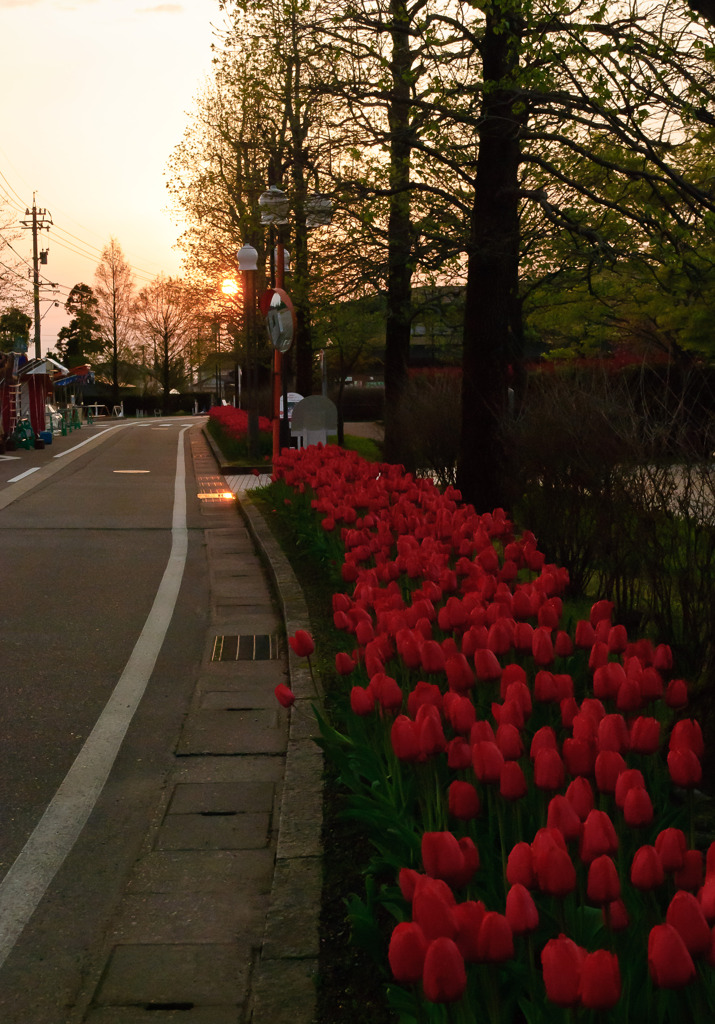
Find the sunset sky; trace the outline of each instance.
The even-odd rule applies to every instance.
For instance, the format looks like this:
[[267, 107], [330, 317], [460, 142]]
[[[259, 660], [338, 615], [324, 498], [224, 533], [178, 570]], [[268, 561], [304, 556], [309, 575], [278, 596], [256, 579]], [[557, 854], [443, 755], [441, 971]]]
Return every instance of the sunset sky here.
[[[67, 316], [62, 306], [71, 287], [81, 281], [91, 285], [101, 251], [114, 235], [133, 269], [139, 287], [161, 272], [176, 274], [181, 270], [181, 255], [174, 247], [181, 229], [171, 217], [164, 173], [173, 147], [181, 141], [193, 102], [210, 71], [213, 27], [222, 23], [217, 0], [185, 0], [173, 4], [144, 0], [0, 0], [2, 55], [0, 62], [0, 191], [5, 213], [21, 222], [36, 192], [37, 206], [51, 213], [53, 227], [40, 235], [40, 248], [49, 248], [48, 264], [40, 268], [46, 281], [58, 283], [60, 308], [53, 307], [50, 289], [42, 290], [42, 353], [52, 349]], [[12, 244], [19, 256], [32, 263], [32, 233], [26, 229]]]

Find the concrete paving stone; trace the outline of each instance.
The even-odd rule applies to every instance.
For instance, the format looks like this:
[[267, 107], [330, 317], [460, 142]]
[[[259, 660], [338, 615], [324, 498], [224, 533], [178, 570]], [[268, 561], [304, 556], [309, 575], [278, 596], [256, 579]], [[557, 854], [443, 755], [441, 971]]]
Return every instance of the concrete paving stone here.
[[176, 944], [155, 944], [143, 942], [138, 944], [122, 944], [114, 947], [94, 1000], [97, 1006], [131, 1006], [144, 1010], [150, 1004], [158, 1008], [150, 1011], [154, 1020], [161, 1004], [190, 1004], [194, 1007], [235, 1005], [243, 1001], [250, 973], [251, 948], [234, 943]]
[[240, 1024], [244, 1019], [242, 1007], [234, 1005], [190, 1008], [184, 1006], [179, 1009], [162, 1009], [155, 1005], [151, 1010], [132, 1007], [104, 1007], [92, 1009], [83, 1019], [84, 1024]]
[[181, 783], [175, 786], [170, 801], [168, 811], [169, 815], [178, 814], [216, 812], [252, 813], [270, 811], [273, 805], [275, 790], [274, 784], [262, 782], [252, 782], [234, 783], [221, 782], [217, 783]]
[[277, 960], [261, 961], [256, 965], [252, 982], [252, 995], [251, 1024], [292, 1024], [314, 1021], [316, 998], [316, 986], [319, 966], [317, 959], [308, 958], [291, 961]]
[[322, 863], [319, 857], [276, 861], [269, 916], [267, 920], [262, 950], [263, 960], [282, 959], [300, 959], [319, 955], [319, 922], [322, 880]]
[[278, 617], [273, 608], [266, 606], [257, 606], [249, 611], [239, 605], [224, 603], [211, 605], [211, 623], [210, 628], [217, 634], [233, 635], [240, 634], [274, 634], [282, 631]]
[[[220, 689], [225, 690], [246, 687], [247, 691], [263, 688], [270, 691], [273, 698], [273, 689], [277, 681], [285, 681], [288, 676], [287, 662], [283, 656], [276, 658], [258, 660], [210, 661], [201, 665], [197, 682], [199, 690]], [[208, 647], [208, 660], [210, 658], [215, 638], [212, 637]], [[279, 651], [282, 642], [279, 636]]]
[[176, 751], [181, 756], [204, 754], [242, 755], [248, 753], [281, 753], [285, 750], [287, 739], [287, 720], [282, 718], [273, 710], [256, 709], [244, 711], [240, 710], [228, 712], [200, 711], [192, 712], [184, 723]]
[[218, 689], [205, 690], [202, 694], [199, 701], [199, 709], [208, 711], [229, 710], [245, 710], [275, 706], [276, 699], [274, 693], [274, 689], [278, 682], [287, 683], [287, 674], [283, 676], [277, 676], [268, 686], [264, 684], [251, 686], [245, 684], [232, 690]]
[[290, 742], [290, 758], [286, 765], [283, 790], [287, 808], [297, 808], [305, 800], [309, 800], [313, 808], [317, 799], [322, 801], [323, 787], [322, 779], [323, 763], [323, 752], [316, 744], [305, 742], [296, 744]]
[[223, 893], [180, 892], [176, 893], [153, 893], [125, 894], [118, 907], [118, 916], [111, 932], [111, 942], [119, 944], [228, 944], [238, 939], [245, 946], [259, 945], [265, 922], [269, 896], [252, 892], [237, 893], [234, 900], [226, 900]]
[[273, 607], [273, 599], [271, 591], [266, 582], [261, 579], [252, 577], [241, 580], [221, 578], [214, 581], [211, 587], [212, 598], [219, 602], [237, 603], [249, 605], [253, 604]]
[[215, 892], [233, 898], [240, 885], [250, 884], [258, 893], [265, 894], [270, 892], [274, 863], [274, 852], [269, 848], [245, 850], [179, 850], [153, 851], [143, 857], [137, 864], [127, 887], [127, 893]]
[[194, 782], [209, 781], [247, 781], [252, 780], [282, 783], [285, 767], [285, 757], [281, 755], [246, 754], [240, 757], [210, 756], [197, 756], [179, 759], [172, 775], [173, 781], [189, 781]]
[[268, 845], [272, 816], [270, 812], [249, 814], [174, 814], [166, 816], [154, 839], [154, 850], [214, 850], [261, 849]]
[[297, 817], [293, 813], [282, 818], [278, 834], [277, 858], [282, 859], [315, 857], [320, 855], [322, 851], [320, 821], [313, 817]]

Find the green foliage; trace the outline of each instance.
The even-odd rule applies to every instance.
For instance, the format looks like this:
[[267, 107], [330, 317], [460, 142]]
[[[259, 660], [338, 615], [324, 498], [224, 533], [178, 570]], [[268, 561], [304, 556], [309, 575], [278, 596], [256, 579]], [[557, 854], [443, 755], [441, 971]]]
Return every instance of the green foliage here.
[[13, 347], [19, 345], [26, 349], [29, 343], [30, 331], [32, 324], [32, 318], [17, 307], [11, 307], [0, 315], [0, 350], [5, 351], [20, 350]]

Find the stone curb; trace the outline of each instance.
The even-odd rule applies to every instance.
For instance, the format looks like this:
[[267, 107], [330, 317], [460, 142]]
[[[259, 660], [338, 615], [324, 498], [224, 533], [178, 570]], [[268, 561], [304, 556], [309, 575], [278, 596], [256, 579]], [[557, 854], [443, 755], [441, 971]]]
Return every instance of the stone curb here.
[[[306, 661], [297, 657], [288, 646], [289, 681], [297, 699], [290, 711], [289, 736], [279, 818], [275, 869], [261, 953], [253, 969], [251, 1024], [311, 1024], [315, 1017], [322, 885], [322, 829], [323, 755], [315, 741], [317, 728], [311, 705], [321, 700], [322, 694], [312, 678]], [[238, 505], [249, 532], [271, 575], [281, 606], [287, 634], [292, 635], [298, 629], [309, 629], [309, 616], [306, 601], [288, 560], [249, 495], [240, 497]]]

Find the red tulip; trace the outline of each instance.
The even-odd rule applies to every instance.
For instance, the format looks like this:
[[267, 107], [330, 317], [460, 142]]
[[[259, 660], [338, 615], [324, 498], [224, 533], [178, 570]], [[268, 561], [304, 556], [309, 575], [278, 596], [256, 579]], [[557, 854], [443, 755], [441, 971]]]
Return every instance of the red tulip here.
[[463, 995], [467, 982], [464, 961], [455, 942], [451, 938], [441, 937], [431, 942], [426, 953], [423, 969], [423, 985], [426, 998], [432, 1002], [443, 1003], [456, 1002]]
[[393, 722], [390, 735], [393, 751], [398, 759], [407, 762], [417, 762], [420, 757], [419, 734], [415, 723], [405, 715], [398, 715]]
[[522, 798], [526, 795], [528, 787], [523, 771], [517, 761], [512, 761], [503, 762], [500, 774], [500, 795], [505, 799], [511, 801], [516, 801]]
[[479, 681], [484, 682], [498, 680], [501, 675], [501, 666], [495, 654], [490, 650], [486, 648], [480, 648], [475, 651], [474, 659], [476, 676]]
[[695, 891], [702, 885], [703, 877], [703, 856], [701, 850], [687, 850], [684, 855], [683, 866], [675, 871], [673, 877], [674, 884], [679, 888], [691, 891]]
[[669, 752], [667, 756], [668, 771], [674, 784], [684, 788], [691, 788], [697, 785], [702, 779], [702, 769], [700, 761], [694, 751], [686, 747], [679, 747]]
[[519, 729], [514, 725], [510, 723], [503, 723], [498, 726], [496, 734], [496, 742], [503, 755], [506, 760], [518, 760], [522, 755], [524, 751], [522, 738]]
[[589, 813], [584, 822], [580, 844], [580, 857], [584, 863], [589, 864], [598, 856], [605, 854], [614, 854], [618, 848], [618, 839], [613, 825], [607, 813], [593, 808]]
[[633, 721], [630, 728], [629, 740], [630, 748], [634, 752], [642, 754], [654, 754], [660, 747], [660, 724], [656, 718], [640, 716]]
[[407, 709], [409, 715], [416, 719], [417, 713], [419, 709], [422, 705], [430, 704], [439, 709], [442, 709], [443, 697], [440, 687], [435, 684], [421, 680], [416, 683], [414, 689], [408, 694]]
[[345, 652], [338, 652], [336, 655], [335, 662], [336, 672], [340, 675], [348, 675], [352, 673], [356, 666], [356, 662]]
[[573, 653], [574, 644], [568, 633], [563, 630], [558, 630], [554, 642], [554, 652], [556, 656], [561, 658], [568, 657]]
[[399, 922], [393, 930], [388, 951], [388, 960], [395, 980], [404, 984], [412, 984], [422, 979], [424, 961], [428, 945], [427, 939], [419, 926], [413, 922]]
[[359, 686], [355, 686], [351, 688], [350, 697], [350, 704], [352, 712], [359, 716], [365, 716], [374, 712], [375, 706], [375, 697], [369, 690]]
[[307, 631], [300, 629], [293, 635], [289, 637], [289, 644], [296, 655], [301, 658], [308, 657], [315, 651], [315, 645], [313, 639]]
[[610, 624], [612, 614], [614, 607], [614, 603], [608, 600], [602, 599], [593, 604], [590, 611], [590, 624], [595, 627], [599, 621], [607, 620]]
[[645, 784], [643, 776], [639, 769], [630, 768], [622, 771], [618, 777], [615, 788], [615, 804], [622, 810], [624, 806], [626, 797], [629, 790], [635, 787], [645, 788]]
[[705, 746], [701, 728], [698, 721], [690, 719], [683, 719], [674, 724], [669, 740], [669, 750], [686, 748], [692, 750], [700, 759], [705, 751]]
[[689, 953], [694, 956], [707, 952], [710, 947], [711, 938], [710, 929], [700, 904], [695, 896], [689, 892], [680, 890], [673, 896], [666, 913], [666, 923], [673, 926], [682, 938]]
[[612, 750], [602, 750], [597, 754], [594, 767], [596, 783], [599, 790], [604, 793], [614, 793], [618, 777], [626, 768], [626, 762], [620, 753]]
[[628, 729], [624, 717], [619, 714], [607, 714], [599, 721], [597, 735], [598, 746], [601, 751], [608, 750], [620, 752], [628, 749], [629, 737]]
[[539, 888], [544, 892], [553, 896], [564, 896], [573, 891], [576, 885], [576, 873], [575, 868], [567, 852], [555, 846], [551, 851], [540, 851], [534, 858], [535, 869]]
[[576, 777], [569, 785], [565, 794], [566, 798], [573, 806], [581, 821], [585, 821], [589, 813], [594, 807], [594, 796], [592, 787], [588, 780], [583, 777]]
[[667, 706], [673, 709], [681, 709], [686, 707], [688, 703], [688, 690], [686, 682], [680, 678], [676, 680], [671, 680], [667, 686], [664, 699]]
[[635, 786], [627, 792], [623, 808], [624, 820], [629, 827], [637, 828], [650, 824], [654, 817], [654, 813], [651, 799], [645, 788]]
[[574, 807], [565, 795], [557, 794], [549, 802], [547, 813], [547, 827], [558, 829], [567, 841], [579, 838], [582, 825], [581, 820]]
[[628, 643], [627, 631], [624, 625], [616, 624], [609, 629], [607, 641], [606, 641], [610, 652], [615, 653], [621, 653], [625, 651]]
[[576, 622], [575, 637], [575, 643], [577, 647], [587, 650], [591, 648], [595, 640], [595, 635], [593, 627], [590, 622], [584, 620], [580, 620]]
[[559, 790], [563, 786], [565, 779], [565, 766], [558, 751], [554, 749], [543, 748], [538, 751], [534, 760], [534, 782], [537, 788], [549, 791]]
[[583, 1006], [589, 1009], [600, 1010], [606, 1010], [612, 1008], [619, 1000], [621, 993], [621, 982], [618, 958], [615, 954], [603, 949], [599, 949], [586, 955], [581, 966], [579, 992], [580, 1000]]
[[[422, 858], [427, 875], [433, 878], [439, 878], [451, 885], [458, 886], [464, 883], [465, 872], [472, 875], [478, 866], [478, 855], [474, 864], [465, 862], [465, 851], [458, 840], [450, 831], [428, 832], [423, 834], [421, 846]], [[476, 849], [470, 839], [471, 846], [470, 852]]]
[[507, 881], [512, 885], [520, 884], [529, 889], [534, 886], [534, 873], [532, 849], [528, 843], [521, 841], [514, 845], [507, 858], [506, 875]]
[[581, 969], [586, 956], [586, 951], [561, 933], [558, 938], [548, 940], [541, 953], [541, 959], [544, 982], [548, 999], [562, 1007], [574, 1006], [578, 1002], [579, 996]]
[[398, 881], [399, 887], [403, 897], [407, 902], [411, 903], [413, 899], [418, 880], [426, 877], [413, 869], [404, 867], [399, 870]]
[[518, 935], [526, 934], [536, 929], [539, 922], [538, 911], [533, 899], [526, 886], [520, 883], [514, 883], [507, 894], [505, 911], [505, 915], [513, 934]]
[[436, 673], [445, 671], [446, 661], [444, 652], [438, 642], [427, 638], [420, 648], [421, 663], [424, 671], [428, 673]]
[[550, 665], [554, 659], [554, 648], [550, 629], [542, 627], [537, 627], [534, 631], [532, 639], [532, 653], [535, 663], [539, 666], [544, 667]]
[[648, 946], [648, 965], [651, 978], [657, 987], [672, 989], [680, 988], [690, 983], [696, 976], [695, 966], [682, 938], [672, 925], [666, 923], [654, 926], [649, 935]]
[[472, 687], [475, 681], [475, 675], [467, 660], [464, 653], [458, 652], [446, 658], [445, 664], [445, 668], [449, 689], [459, 692], [466, 692]]
[[446, 747], [448, 768], [455, 770], [472, 767], [472, 749], [469, 743], [463, 737], [459, 736], [449, 741]]
[[416, 883], [412, 903], [413, 920], [420, 925], [428, 941], [441, 936], [455, 937], [456, 925], [452, 912], [456, 902], [454, 895], [447, 883], [440, 879], [435, 879], [428, 876], [419, 876]]
[[604, 854], [594, 859], [589, 866], [587, 885], [587, 895], [589, 900], [594, 903], [603, 905], [617, 900], [621, 894], [620, 880], [614, 863], [610, 856]]
[[665, 644], [658, 644], [654, 652], [653, 659], [653, 666], [658, 670], [666, 673], [672, 670], [673, 666], [673, 658], [671, 648]]
[[706, 876], [704, 884], [700, 889], [698, 893], [698, 900], [705, 916], [706, 920], [711, 924], [715, 921], [715, 877], [711, 876]]
[[461, 820], [469, 820], [477, 816], [480, 810], [480, 799], [475, 787], [466, 781], [454, 780], [450, 785], [448, 791], [448, 808], [451, 815]]
[[433, 706], [425, 705], [420, 708], [416, 720], [420, 753], [421, 759], [427, 759], [435, 754], [443, 752], [446, 748], [446, 741], [443, 730], [439, 711]]
[[630, 878], [632, 885], [636, 888], [644, 891], [656, 888], [665, 880], [665, 874], [660, 856], [654, 846], [644, 845], [635, 852], [631, 866]]
[[567, 737], [564, 741], [562, 747], [562, 756], [567, 772], [573, 776], [583, 776], [592, 775], [595, 768], [596, 748], [594, 743], [584, 740]]
[[477, 940], [477, 950], [480, 960], [487, 963], [501, 963], [511, 958], [514, 954], [513, 933], [506, 916], [493, 911], [486, 911], [481, 924]]
[[543, 726], [534, 733], [530, 747], [530, 756], [533, 760], [539, 751], [543, 749], [557, 750], [558, 743], [555, 731], [551, 726]]
[[629, 916], [623, 900], [619, 899], [609, 904], [605, 905], [602, 910], [605, 926], [612, 931], [621, 931], [626, 929], [630, 922]]
[[682, 830], [670, 827], [661, 831], [655, 839], [655, 847], [659, 854], [665, 871], [674, 871], [683, 867], [687, 845], [686, 837]]
[[291, 689], [285, 684], [281, 683], [275, 687], [274, 693], [279, 703], [285, 708], [291, 707], [295, 701], [295, 695]]
[[548, 670], [542, 669], [536, 672], [534, 684], [534, 700], [541, 702], [554, 702], [559, 699], [559, 689], [554, 674]]
[[472, 749], [473, 769], [478, 780], [484, 782], [499, 782], [504, 762], [504, 758], [495, 741], [482, 740], [475, 743]]
[[450, 724], [456, 733], [467, 736], [476, 720], [476, 710], [470, 698], [451, 692], [446, 694], [443, 703], [445, 714]]
[[455, 941], [465, 961], [472, 962], [479, 962], [478, 943], [479, 930], [486, 911], [484, 904], [480, 901], [465, 901], [456, 905], [452, 912], [456, 927]]
[[593, 682], [593, 692], [595, 697], [602, 700], [615, 698], [621, 685], [626, 679], [625, 670], [619, 662], [609, 662], [594, 669]]

